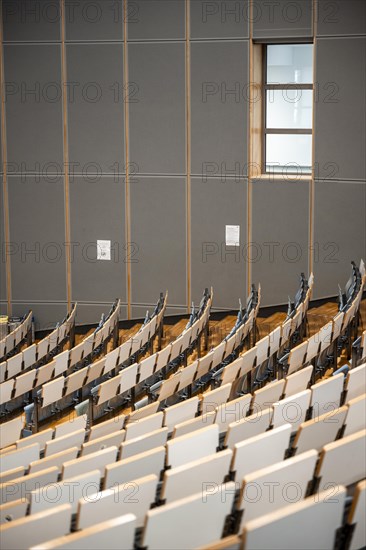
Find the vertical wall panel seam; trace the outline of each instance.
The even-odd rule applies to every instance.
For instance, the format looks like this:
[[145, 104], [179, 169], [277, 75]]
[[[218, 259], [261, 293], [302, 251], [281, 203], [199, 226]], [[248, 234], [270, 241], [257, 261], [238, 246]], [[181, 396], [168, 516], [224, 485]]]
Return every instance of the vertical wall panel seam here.
[[317, 91], [316, 89], [317, 85], [316, 80], [316, 58], [317, 36], [317, 0], [313, 0], [312, 6], [313, 10], [312, 16], [313, 26], [313, 97], [312, 130], [312, 172], [309, 187], [309, 231], [308, 236], [309, 240], [308, 255], [308, 264], [309, 274], [314, 270], [314, 260], [313, 256], [314, 252], [314, 210], [315, 188], [315, 112], [316, 102], [315, 100]]
[[186, 168], [186, 224], [186, 244], [187, 264], [186, 268], [187, 278], [187, 311], [189, 314], [189, 310], [191, 301], [191, 92], [190, 88], [191, 84], [191, 67], [190, 44], [190, 0], [186, 0], [185, 8], [186, 22], [186, 57], [185, 61], [186, 71]]
[[[130, 197], [129, 174], [129, 109], [127, 95], [123, 97], [124, 105], [125, 142], [125, 216], [126, 250], [127, 258], [131, 240]], [[128, 22], [128, 0], [123, 0], [123, 26], [124, 36], [123, 59], [123, 83], [126, 87], [128, 83], [128, 46], [127, 42]], [[126, 262], [127, 278], [127, 318], [131, 319], [131, 263], [128, 258]]]
[[253, 0], [249, 0], [249, 96], [248, 119], [247, 137], [248, 143], [248, 161], [247, 198], [247, 254], [246, 258], [247, 264], [247, 291], [249, 295], [252, 281], [251, 254], [252, 224], [252, 163], [253, 159], [252, 142], [253, 110], [253, 103], [252, 105], [253, 93], [254, 69], [253, 64], [254, 60], [253, 51], [253, 19], [252, 15], [253, 11]]
[[67, 299], [68, 309], [70, 309], [72, 297], [71, 274], [71, 254], [70, 247], [71, 243], [70, 220], [70, 200], [69, 177], [69, 152], [68, 129], [68, 116], [67, 93], [67, 78], [66, 55], [65, 32], [65, 0], [60, 0], [61, 16], [61, 74], [62, 88], [63, 110], [63, 144], [64, 166], [64, 192], [65, 214], [65, 229], [66, 251], [66, 266], [67, 288]]
[[[7, 178], [7, 146], [6, 123], [5, 98], [4, 58], [3, 45], [3, 28], [2, 5], [2, 1], [0, 4], [0, 77], [1, 99], [1, 113], [2, 117], [1, 128], [1, 143], [2, 151], [3, 173], [3, 198], [4, 220], [4, 229], [5, 243], [10, 243], [10, 227], [9, 204]], [[9, 316], [12, 312], [11, 277], [11, 261], [9, 253], [8, 246], [5, 246], [5, 257], [6, 279], [7, 309]]]

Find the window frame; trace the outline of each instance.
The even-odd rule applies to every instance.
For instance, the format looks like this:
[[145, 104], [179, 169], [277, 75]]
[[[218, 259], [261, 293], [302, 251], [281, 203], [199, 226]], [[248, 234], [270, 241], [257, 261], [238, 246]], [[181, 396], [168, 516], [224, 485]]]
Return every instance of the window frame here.
[[[278, 173], [271, 169], [267, 169], [267, 154], [266, 139], [267, 135], [291, 135], [295, 134], [312, 136], [312, 147], [313, 145], [314, 134], [313, 119], [311, 128], [267, 128], [267, 91], [272, 90], [311, 90], [313, 93], [313, 103], [312, 107], [314, 111], [314, 82], [311, 84], [267, 84], [267, 72], [268, 46], [285, 45], [289, 46], [294, 45], [312, 45], [314, 49], [314, 42], [276, 42], [274, 43], [268, 43], [264, 44], [263, 53], [263, 62], [262, 66], [263, 72], [262, 76], [263, 88], [262, 113], [263, 128], [262, 137], [262, 165], [261, 169], [263, 174], [269, 175]], [[307, 175], [311, 176], [312, 168], [310, 165], [310, 171], [303, 172], [304, 168], [303, 166], [299, 166], [303, 175]], [[286, 169], [286, 174], [291, 174], [298, 175], [298, 171], [294, 172]]]

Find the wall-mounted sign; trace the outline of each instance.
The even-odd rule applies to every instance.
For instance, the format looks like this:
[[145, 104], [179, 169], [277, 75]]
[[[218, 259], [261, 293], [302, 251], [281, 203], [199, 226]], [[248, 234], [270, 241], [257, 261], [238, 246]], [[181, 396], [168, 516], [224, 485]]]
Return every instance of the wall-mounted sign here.
[[239, 246], [240, 244], [240, 226], [236, 225], [226, 225], [225, 238], [226, 246]]
[[111, 241], [109, 240], [97, 240], [97, 260], [111, 260]]

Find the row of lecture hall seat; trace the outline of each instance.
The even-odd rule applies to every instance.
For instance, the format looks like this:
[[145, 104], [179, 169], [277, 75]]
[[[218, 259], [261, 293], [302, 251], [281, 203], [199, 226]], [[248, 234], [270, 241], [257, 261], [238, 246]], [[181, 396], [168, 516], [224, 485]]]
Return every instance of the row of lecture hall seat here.
[[74, 330], [77, 304], [75, 304], [71, 311], [62, 322], [48, 335], [37, 343], [30, 344], [20, 351], [0, 363], [0, 383], [13, 378], [18, 375], [43, 364], [51, 357], [57, 358], [66, 340], [70, 338], [70, 347], [74, 346]]
[[[350, 372], [337, 374], [335, 356], [344, 345], [348, 348], [358, 326], [358, 307], [365, 279], [363, 261], [360, 268], [354, 272], [354, 284], [346, 288], [347, 301], [341, 306], [342, 322], [333, 321], [325, 339], [319, 330], [317, 354], [307, 361], [308, 344], [297, 367], [289, 368], [290, 354], [306, 333], [304, 303], [311, 293], [311, 285], [304, 284], [298, 303], [280, 329], [286, 340], [277, 338], [275, 346], [261, 344], [255, 352], [250, 370], [239, 379], [240, 363], [250, 349], [225, 364], [225, 348], [222, 357], [224, 361], [212, 369], [213, 360], [195, 386], [205, 393], [179, 392], [176, 400], [160, 399], [160, 392], [143, 407], [90, 427], [84, 414], [75, 420], [15, 441], [11, 434], [21, 434], [23, 419], [19, 417], [0, 426], [1, 434], [10, 446], [2, 450], [1, 497], [1, 535], [4, 548], [135, 548], [198, 548], [317, 548], [364, 547], [364, 532], [365, 485], [360, 481], [365, 475], [365, 405], [366, 393], [365, 335], [354, 342]], [[315, 517], [319, 526], [299, 538], [299, 526]], [[322, 376], [327, 368], [333, 366], [334, 376], [324, 380]], [[230, 380], [222, 374], [229, 368], [238, 373]], [[286, 524], [290, 536], [283, 538]], [[277, 489], [273, 499], [269, 487]], [[348, 310], [353, 312], [344, 324]], [[70, 499], [70, 486], [75, 491]]]
[[[167, 441], [169, 427], [154, 429], [162, 423], [167, 411], [159, 415], [153, 414], [141, 421], [119, 417], [92, 429], [88, 442], [83, 443], [86, 419], [81, 417], [76, 420], [77, 425], [56, 427], [54, 439], [40, 443], [41, 434], [37, 434], [38, 442], [3, 454], [4, 468], [13, 468], [2, 473], [0, 517], [4, 548], [26, 548], [44, 541], [44, 532], [38, 533], [39, 522], [52, 517], [52, 508], [57, 522], [66, 514], [67, 520], [51, 536], [68, 534], [73, 516], [79, 534], [96, 523], [110, 520], [126, 513], [132, 513], [136, 529], [145, 528], [140, 542], [142, 548], [194, 548], [219, 538], [225, 527], [231, 533], [241, 533], [252, 522], [312, 495], [313, 501], [339, 499], [342, 484], [350, 488], [364, 478], [366, 397], [365, 392], [365, 364], [351, 371], [355, 379], [349, 399], [347, 392], [343, 407], [332, 408], [332, 412], [301, 423], [286, 415], [276, 416], [276, 405], [253, 416], [234, 418], [240, 408], [224, 402], [214, 410], [219, 421], [208, 425], [206, 421], [175, 424], [172, 428], [172, 437]], [[215, 500], [213, 515], [205, 505], [221, 489], [225, 491], [224, 508]], [[195, 526], [193, 538], [183, 530], [177, 543], [173, 533], [181, 523]], [[328, 405], [326, 387], [316, 394], [324, 409]], [[292, 399], [299, 409], [305, 407], [296, 394]], [[25, 477], [20, 475], [20, 469], [30, 471]], [[224, 443], [220, 445], [220, 433], [223, 428]], [[45, 449], [43, 458], [39, 459], [40, 447]], [[269, 487], [277, 489], [273, 499]], [[334, 548], [331, 546], [313, 546], [313, 548]], [[64, 512], [64, 504], [68, 504], [68, 513]], [[338, 405], [342, 398], [341, 390], [338, 396]], [[207, 491], [207, 499], [202, 492], [204, 487]], [[168, 526], [175, 519], [171, 532]], [[22, 532], [29, 533], [22, 541]], [[187, 401], [180, 405], [189, 408]], [[81, 449], [80, 458], [74, 458]], [[213, 518], [215, 528], [209, 525]], [[133, 544], [121, 547], [133, 548]]]
[[32, 311], [29, 311], [24, 317], [21, 322], [13, 331], [6, 335], [7, 336], [0, 341], [0, 361], [4, 361], [8, 357], [13, 354], [17, 352], [22, 345], [27, 341], [29, 344], [31, 341], [32, 327]]
[[[54, 356], [52, 360], [40, 366], [36, 364], [25, 372], [0, 384], [0, 405], [2, 415], [6, 415], [32, 401], [38, 401], [38, 395], [48, 383], [56, 385], [61, 383], [69, 388], [76, 387], [75, 392], [82, 377], [81, 373], [88, 372], [86, 384], [91, 383], [100, 377], [108, 374], [108, 369], [113, 357], [120, 357], [121, 361], [129, 359], [130, 355], [139, 351], [132, 338], [118, 346], [118, 329], [120, 301], [117, 300], [106, 319], [102, 318], [101, 323], [91, 335], [84, 338], [82, 342]], [[162, 329], [162, 322], [166, 304], [167, 296], [161, 296], [151, 317], [146, 318], [145, 323], [140, 332], [143, 336], [141, 345], [143, 349]], [[113, 339], [113, 350], [105, 356], [106, 344], [109, 339]], [[100, 362], [94, 360], [102, 355]]]

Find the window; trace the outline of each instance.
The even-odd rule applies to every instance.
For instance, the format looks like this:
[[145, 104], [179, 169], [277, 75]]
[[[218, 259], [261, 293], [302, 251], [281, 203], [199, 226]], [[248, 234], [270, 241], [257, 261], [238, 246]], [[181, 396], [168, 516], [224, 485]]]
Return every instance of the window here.
[[264, 168], [265, 172], [278, 173], [310, 173], [312, 162], [312, 116], [313, 94], [313, 44], [280, 44], [278, 45], [268, 45], [265, 50], [264, 101], [264, 141], [263, 145], [265, 164]]

